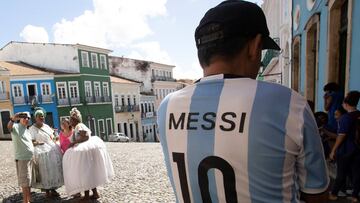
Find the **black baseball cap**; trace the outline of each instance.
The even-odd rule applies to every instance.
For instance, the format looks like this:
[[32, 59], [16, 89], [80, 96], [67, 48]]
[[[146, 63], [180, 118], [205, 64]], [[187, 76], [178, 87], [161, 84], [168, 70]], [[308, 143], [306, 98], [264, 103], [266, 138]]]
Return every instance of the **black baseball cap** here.
[[263, 44], [263, 49], [271, 49], [280, 50], [280, 48], [274, 40], [268, 35], [270, 34], [268, 29], [265, 16], [261, 8], [257, 4], [240, 0], [228, 0], [221, 3], [215, 7], [208, 10], [200, 22], [195, 32], [195, 37], [196, 45], [198, 49], [209, 44], [215, 43], [221, 40], [225, 40], [230, 38], [243, 37], [251, 37], [257, 34], [262, 34]]

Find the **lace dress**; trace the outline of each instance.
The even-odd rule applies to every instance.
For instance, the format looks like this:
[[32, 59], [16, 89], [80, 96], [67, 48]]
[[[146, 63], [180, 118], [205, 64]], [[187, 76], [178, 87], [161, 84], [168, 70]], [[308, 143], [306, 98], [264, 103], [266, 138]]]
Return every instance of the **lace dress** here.
[[66, 192], [68, 195], [72, 195], [81, 192], [92, 189], [99, 186], [107, 183], [111, 181], [112, 177], [114, 176], [114, 172], [111, 160], [104, 143], [99, 137], [95, 136], [91, 136], [91, 131], [84, 124], [80, 123], [74, 128], [74, 134], [72, 137], [72, 142], [80, 137], [80, 131], [86, 131], [86, 135], [90, 137], [87, 141], [77, 144], [73, 147], [69, 148], [65, 153], [63, 158], [64, 180]]
[[61, 187], [64, 183], [62, 165], [62, 154], [59, 146], [52, 141], [53, 131], [48, 125], [44, 124], [40, 129], [34, 125], [29, 128], [33, 140], [45, 143], [42, 145], [38, 145], [34, 147], [34, 160], [35, 164], [34, 167], [35, 175], [32, 179], [32, 187], [42, 189], [55, 189]]

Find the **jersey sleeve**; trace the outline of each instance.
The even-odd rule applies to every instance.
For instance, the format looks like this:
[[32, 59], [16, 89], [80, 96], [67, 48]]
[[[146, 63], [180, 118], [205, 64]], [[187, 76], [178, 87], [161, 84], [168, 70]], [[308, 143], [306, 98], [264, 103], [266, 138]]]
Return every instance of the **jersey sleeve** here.
[[323, 148], [318, 130], [313, 114], [310, 109], [310, 108], [307, 104], [304, 110], [303, 116], [302, 137], [303, 139], [300, 148], [300, 153], [297, 159], [297, 163], [298, 183], [302, 192], [309, 194], [316, 194], [324, 192], [327, 188], [329, 183], [329, 178], [326, 163], [324, 156]]

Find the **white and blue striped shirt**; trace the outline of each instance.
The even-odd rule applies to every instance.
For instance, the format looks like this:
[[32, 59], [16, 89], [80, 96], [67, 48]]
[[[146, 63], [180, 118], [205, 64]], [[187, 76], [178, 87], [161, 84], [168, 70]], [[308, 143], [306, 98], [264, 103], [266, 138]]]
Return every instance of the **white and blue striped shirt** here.
[[158, 110], [158, 126], [168, 174], [178, 202], [192, 203], [205, 202], [217, 202], [288, 203], [299, 202], [298, 190], [310, 194], [320, 193], [326, 191], [328, 184], [328, 176], [320, 138], [316, 124], [311, 111], [303, 97], [288, 88], [276, 84], [258, 81], [247, 78], [226, 78], [221, 74], [202, 78], [198, 83], [168, 95], [161, 104]]

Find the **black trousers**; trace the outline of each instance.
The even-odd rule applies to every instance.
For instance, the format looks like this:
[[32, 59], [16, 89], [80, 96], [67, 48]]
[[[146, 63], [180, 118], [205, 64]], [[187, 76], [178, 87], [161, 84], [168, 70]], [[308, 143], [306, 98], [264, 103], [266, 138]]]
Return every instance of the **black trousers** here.
[[360, 150], [358, 149], [357, 148], [354, 152], [341, 156], [340, 155], [337, 159], [337, 174], [333, 188], [331, 193], [336, 196], [340, 190], [341, 189], [345, 186], [346, 182], [346, 178], [351, 174], [351, 176], [353, 187], [353, 191], [352, 196], [354, 197], [358, 197], [360, 190]]

